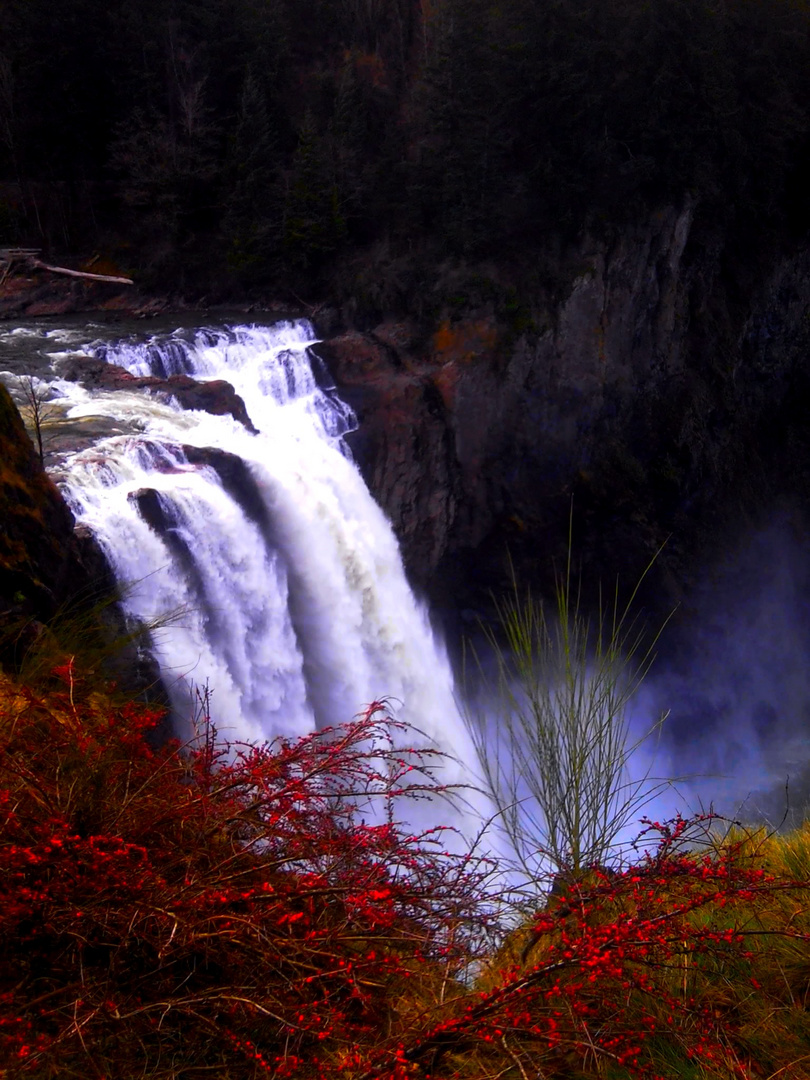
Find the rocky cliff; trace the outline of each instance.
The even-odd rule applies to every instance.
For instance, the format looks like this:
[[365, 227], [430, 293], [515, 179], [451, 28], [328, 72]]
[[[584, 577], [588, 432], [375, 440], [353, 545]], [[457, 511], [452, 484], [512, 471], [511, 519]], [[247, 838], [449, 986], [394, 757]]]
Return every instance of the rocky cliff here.
[[4, 663], [14, 664], [39, 631], [41, 622], [51, 619], [58, 610], [75, 604], [92, 603], [113, 591], [114, 584], [103, 556], [89, 533], [75, 530], [73, 516], [53, 483], [44, 471], [17, 410], [6, 388], [0, 383], [0, 649]]
[[659, 563], [655, 585], [669, 601], [679, 594], [696, 550], [723, 543], [742, 523], [767, 514], [779, 500], [805, 507], [810, 491], [810, 447], [804, 417], [810, 394], [804, 361], [810, 341], [810, 250], [747, 249], [744, 237], [728, 237], [689, 202], [661, 210], [644, 223], [611, 235], [584, 236], [556, 257], [551, 283], [541, 283], [527, 300], [518, 301], [503, 278], [458, 274], [455, 297], [440, 306], [430, 331], [404, 322], [384, 322], [366, 333], [353, 330], [331, 336], [319, 347], [362, 421], [355, 448], [370, 487], [394, 523], [413, 577], [423, 585], [451, 584], [474, 596], [474, 583], [503, 582], [510, 552], [522, 575], [542, 580], [567, 541], [567, 521], [573, 497], [577, 551], [594, 575], [635, 580], [666, 537], [671, 538]]

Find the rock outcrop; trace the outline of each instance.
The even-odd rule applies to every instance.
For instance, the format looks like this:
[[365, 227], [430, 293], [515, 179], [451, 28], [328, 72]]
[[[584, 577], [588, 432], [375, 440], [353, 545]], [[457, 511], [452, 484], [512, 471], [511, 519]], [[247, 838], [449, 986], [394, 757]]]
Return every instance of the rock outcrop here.
[[[147, 297], [137, 289], [110, 282], [70, 279], [58, 277], [43, 270], [27, 268], [23, 273], [15, 268], [15, 272], [0, 273], [0, 319], [25, 318], [86, 312], [107, 312], [112, 317], [144, 317], [156, 315], [170, 305], [165, 297]], [[86, 267], [118, 275], [121, 271], [106, 260], [93, 259]]]
[[371, 489], [395, 525], [412, 576], [422, 584], [470, 582], [471, 567], [485, 588], [508, 575], [507, 551], [530, 580], [547, 576], [552, 558], [563, 553], [572, 498], [578, 551], [603, 579], [617, 572], [635, 581], [661, 543], [671, 536], [656, 582], [670, 598], [677, 594], [695, 549], [713, 533], [719, 542], [740, 516], [760, 514], [773, 498], [809, 500], [810, 448], [799, 413], [810, 401], [801, 359], [810, 341], [810, 251], [756, 265], [708, 223], [696, 222], [694, 205], [664, 209], [645, 225], [626, 229], [611, 239], [585, 237], [557, 262], [555, 287], [540, 289], [518, 321], [492, 303], [468, 304], [462, 315], [444, 311], [430, 333], [405, 324], [385, 323], [368, 332], [349, 331], [330, 337], [319, 347], [339, 386], [361, 418], [355, 449]]
[[95, 357], [75, 355], [65, 359], [58, 368], [60, 376], [70, 381], [78, 382], [90, 389], [122, 390], [145, 389], [152, 393], [175, 398], [183, 409], [207, 411], [213, 415], [230, 415], [253, 433], [257, 431], [250, 419], [243, 399], [235, 391], [232, 385], [224, 380], [198, 381], [187, 375], [176, 374], [164, 378], [155, 376], [134, 376], [123, 368]]
[[370, 489], [393, 523], [412, 571], [422, 580], [436, 568], [445, 552], [457, 518], [461, 481], [451, 416], [435, 382], [432, 363], [415, 359], [409, 351], [403, 327], [384, 326], [367, 335], [352, 331], [321, 344], [317, 349], [326, 361], [343, 398], [357, 411], [360, 429], [348, 438], [361, 466]]
[[14, 403], [5, 387], [0, 384], [0, 639], [6, 626], [49, 620], [59, 608], [83, 601], [92, 601], [112, 592], [114, 583], [103, 555], [87, 531], [75, 530], [73, 516], [53, 483], [44, 471]]
[[[162, 705], [169, 700], [156, 663], [144, 646], [146, 639], [134, 634], [118, 602], [115, 578], [105, 556], [88, 527], [76, 525], [71, 511], [43, 467], [7, 388], [0, 383], [0, 669], [15, 671], [40, 649], [46, 624], [70, 650], [72, 633], [92, 634], [107, 676], [116, 681], [120, 690]], [[76, 642], [76, 652], [89, 642]], [[55, 639], [45, 645], [45, 655]]]

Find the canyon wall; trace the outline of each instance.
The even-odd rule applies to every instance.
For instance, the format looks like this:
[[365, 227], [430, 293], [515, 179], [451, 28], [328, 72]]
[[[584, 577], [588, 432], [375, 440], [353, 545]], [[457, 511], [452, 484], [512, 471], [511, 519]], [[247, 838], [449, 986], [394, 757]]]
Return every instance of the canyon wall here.
[[474, 603], [478, 586], [503, 585], [510, 557], [529, 580], [547, 580], [552, 559], [564, 556], [572, 499], [577, 557], [598, 576], [635, 580], [663, 542], [669, 540], [656, 568], [655, 585], [668, 604], [681, 594], [696, 553], [722, 544], [735, 532], [787, 502], [801, 515], [810, 491], [810, 447], [804, 417], [810, 398], [806, 361], [810, 335], [810, 251], [761, 246], [757, 250], [699, 217], [692, 202], [662, 209], [644, 223], [611, 236], [584, 236], [557, 256], [550, 283], [541, 284], [529, 300], [518, 301], [494, 270], [485, 292], [486, 268], [467, 278], [456, 269], [458, 298], [442, 307], [431, 327], [392, 319], [365, 331], [341, 327], [329, 334], [329, 315], [323, 319], [326, 339], [319, 348], [362, 423], [354, 447], [372, 491], [396, 526], [412, 577], [434, 594], [457, 587]]

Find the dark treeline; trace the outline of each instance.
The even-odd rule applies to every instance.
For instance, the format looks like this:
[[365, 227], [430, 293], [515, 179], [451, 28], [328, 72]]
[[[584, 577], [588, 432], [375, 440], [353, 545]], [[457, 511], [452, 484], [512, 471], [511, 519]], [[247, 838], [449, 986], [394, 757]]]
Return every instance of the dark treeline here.
[[0, 0], [0, 243], [23, 243], [87, 255], [101, 249], [154, 284], [238, 291], [287, 285], [311, 295], [342, 283], [376, 307], [395, 306], [419, 257], [520, 259], [550, 236], [622, 221], [690, 192], [707, 216], [796, 230], [810, 223], [810, 5], [807, 0], [336, 0], [15, 0]]

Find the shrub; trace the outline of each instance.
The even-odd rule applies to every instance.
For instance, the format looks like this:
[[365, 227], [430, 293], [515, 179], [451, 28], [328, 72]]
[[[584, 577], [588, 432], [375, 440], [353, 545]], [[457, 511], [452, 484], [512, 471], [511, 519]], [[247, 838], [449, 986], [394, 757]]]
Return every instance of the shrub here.
[[378, 704], [346, 727], [266, 746], [217, 746], [212, 732], [196, 747], [150, 749], [143, 736], [160, 720], [157, 711], [133, 706], [112, 711], [98, 695], [87, 695], [68, 663], [59, 670], [68, 687], [47, 699], [4, 682], [0, 744], [1, 868], [0, 935], [7, 945], [0, 970], [0, 1059], [36, 1076], [195, 1075], [243, 1076], [336, 1075], [378, 1052], [385, 1058], [414, 1008], [414, 998], [453, 980], [475, 951], [482, 929], [480, 899], [486, 867], [441, 851], [441, 829], [415, 836], [396, 827], [384, 810], [396, 800], [436, 795], [431, 753], [391, 748], [392, 722]]
[[[717, 840], [718, 818], [702, 814], [696, 818], [647, 823], [643, 841], [650, 849], [634, 866], [618, 874], [596, 869], [570, 885], [564, 895], [553, 897], [506, 944], [457, 1013], [423, 1034], [405, 1053], [408, 1061], [422, 1064], [427, 1075], [444, 1075], [481, 1080], [498, 1076], [564, 1078], [645, 1076], [651, 1078], [785, 1076], [797, 1080], [807, 1076], [806, 1040], [810, 1027], [798, 989], [806, 984], [806, 945], [810, 937], [807, 910], [810, 880], [794, 878], [762, 864], [774, 841], [767, 837], [739, 834]], [[804, 982], [794, 970], [804, 956]], [[780, 961], [792, 953], [794, 972]]]
[[637, 739], [632, 738], [627, 706], [649, 670], [660, 631], [649, 640], [638, 627], [631, 609], [646, 570], [623, 609], [616, 594], [607, 610], [601, 609], [595, 625], [582, 610], [572, 582], [570, 545], [566, 573], [557, 580], [556, 609], [550, 616], [542, 602], [521, 595], [516, 584], [512, 596], [497, 605], [498, 629], [484, 628], [495, 661], [495, 676], [490, 678], [483, 661], [474, 656], [482, 685], [467, 716], [486, 790], [494, 805], [498, 821], [529, 880], [540, 881], [553, 872], [575, 878], [592, 866], [606, 864], [614, 857], [617, 839], [632, 825], [648, 801], [667, 784], [651, 780], [649, 770], [633, 778], [629, 765], [642, 743], [659, 730], [664, 715]]
[[768, 1075], [800, 1080], [808, 1025], [803, 1007], [810, 931], [806, 835], [783, 845], [758, 833], [715, 837], [712, 818], [648, 823], [643, 856], [622, 873], [591, 869], [551, 898], [485, 962], [498, 898], [488, 862], [443, 850], [441, 828], [417, 836], [394, 820], [403, 800], [439, 797], [437, 752], [395, 748], [411, 736], [377, 702], [348, 726], [266, 745], [219, 744], [209, 724], [194, 745], [150, 747], [147, 735], [160, 720], [159, 711], [134, 704], [117, 707], [78, 676], [72, 658], [53, 670], [62, 687], [45, 694], [0, 677], [0, 1068], [8, 1078], [216, 1077], [220, 1080], [294, 1077], [303, 1080], [365, 1080], [611, 1077], [748, 1077], [763, 1071], [747, 1063], [757, 1053]]

